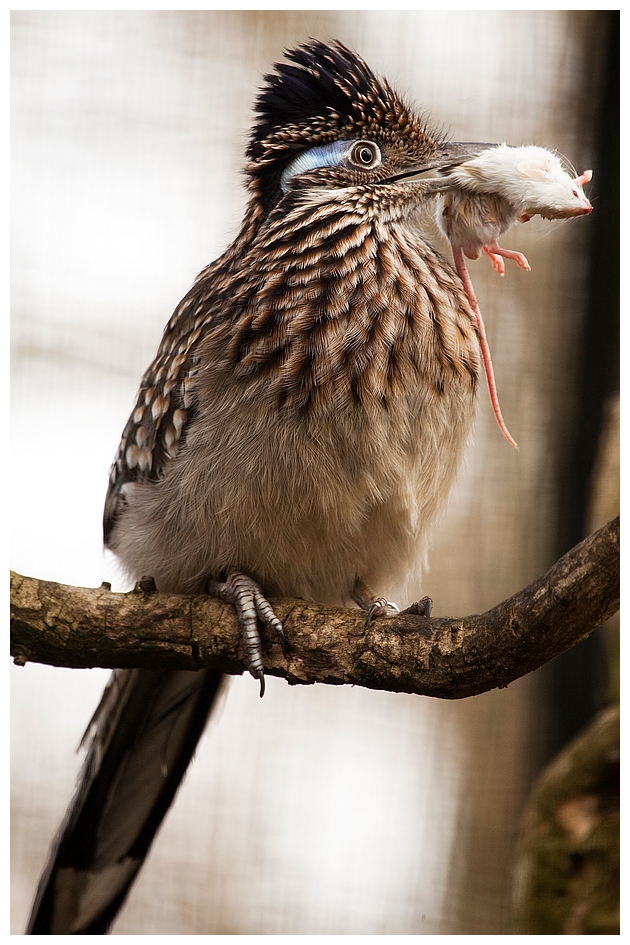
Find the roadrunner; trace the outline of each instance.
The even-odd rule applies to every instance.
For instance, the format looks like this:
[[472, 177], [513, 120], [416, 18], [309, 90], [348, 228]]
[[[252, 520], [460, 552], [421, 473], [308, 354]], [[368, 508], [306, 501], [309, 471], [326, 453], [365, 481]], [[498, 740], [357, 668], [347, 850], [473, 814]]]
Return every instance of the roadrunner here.
[[[264, 81], [247, 153], [249, 200], [240, 232], [224, 254], [201, 273], [167, 325], [155, 360], [146, 372], [111, 471], [104, 516], [104, 543], [117, 555], [132, 580], [151, 575], [162, 592], [217, 594], [234, 603], [242, 629], [247, 669], [265, 687], [259, 632], [286, 642], [267, 597], [296, 596], [335, 606], [355, 600], [372, 617], [394, 609], [381, 594], [421, 567], [430, 531], [446, 502], [472, 428], [481, 364], [476, 318], [455, 269], [420, 235], [419, 213], [446, 185], [439, 172], [475, 155], [481, 146], [445, 142], [352, 52], [339, 43], [312, 42], [293, 50]], [[34, 934], [105, 933], [124, 900], [187, 768], [222, 681], [217, 672], [159, 672], [115, 671], [88, 731], [89, 747], [78, 790], [56, 840], [36, 898], [28, 931]]]

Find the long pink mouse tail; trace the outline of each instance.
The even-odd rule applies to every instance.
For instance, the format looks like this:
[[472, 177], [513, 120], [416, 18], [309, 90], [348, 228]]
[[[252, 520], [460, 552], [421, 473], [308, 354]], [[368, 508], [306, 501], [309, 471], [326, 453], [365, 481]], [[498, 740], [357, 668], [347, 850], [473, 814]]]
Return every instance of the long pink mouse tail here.
[[499, 427], [506, 438], [513, 447], [518, 449], [518, 445], [510, 434], [502, 416], [497, 393], [489, 347], [482, 317], [469, 274], [466, 266], [462, 249], [453, 247], [453, 255], [456, 268], [476, 317], [483, 359], [493, 408]]

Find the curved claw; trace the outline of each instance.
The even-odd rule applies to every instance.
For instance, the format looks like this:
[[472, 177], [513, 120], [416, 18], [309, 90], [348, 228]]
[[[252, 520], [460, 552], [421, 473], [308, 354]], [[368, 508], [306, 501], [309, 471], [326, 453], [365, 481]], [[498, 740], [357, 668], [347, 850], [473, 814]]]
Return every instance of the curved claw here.
[[247, 668], [251, 675], [260, 682], [260, 698], [265, 694], [265, 682], [261, 643], [258, 627], [258, 619], [265, 626], [271, 629], [279, 639], [284, 651], [288, 645], [281, 623], [263, 594], [258, 584], [247, 575], [240, 572], [231, 572], [225, 582], [208, 581], [208, 590], [220, 598], [233, 604], [236, 611], [245, 647]]
[[353, 599], [361, 608], [367, 612], [365, 627], [376, 617], [385, 616], [390, 616], [400, 611], [396, 604], [388, 601], [384, 598], [375, 596], [373, 592], [368, 588], [361, 578], [356, 578], [351, 595]]
[[431, 597], [426, 596], [421, 599], [411, 604], [403, 613], [416, 614], [430, 619], [433, 607], [433, 601]]
[[366, 628], [375, 617], [390, 616], [399, 612], [399, 608], [395, 603], [387, 601], [384, 597], [378, 597], [373, 600], [369, 608], [366, 616], [365, 625]]
[[426, 596], [419, 600], [413, 605], [416, 609], [417, 613], [426, 617], [430, 618], [433, 607], [433, 601], [431, 597]]

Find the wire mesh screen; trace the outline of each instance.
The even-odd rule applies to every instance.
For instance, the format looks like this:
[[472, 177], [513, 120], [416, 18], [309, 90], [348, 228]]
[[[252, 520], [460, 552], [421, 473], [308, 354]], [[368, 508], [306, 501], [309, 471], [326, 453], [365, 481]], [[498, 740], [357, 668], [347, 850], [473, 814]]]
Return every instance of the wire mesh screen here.
[[[234, 237], [246, 199], [241, 170], [253, 99], [262, 76], [287, 48], [310, 37], [341, 39], [457, 140], [541, 144], [564, 154], [579, 170], [595, 167], [591, 198], [597, 211], [597, 104], [605, 67], [605, 20], [592, 11], [415, 12], [349, 11], [36, 12], [12, 14], [13, 225], [12, 284], [13, 568], [22, 573], [75, 585], [123, 584], [101, 546], [101, 515], [108, 470], [143, 371], [152, 358], [166, 321], [198, 272]], [[234, 678], [117, 924], [115, 934], [497, 934], [508, 930], [511, 839], [546, 736], [545, 702], [535, 675], [502, 690], [452, 704], [347, 687], [292, 688], [273, 678], [262, 703], [251, 678]], [[486, 259], [470, 266], [490, 338], [503, 414], [521, 449], [514, 452], [498, 432], [486, 393], [482, 392], [475, 436], [447, 514], [436, 530], [428, 573], [406, 596], [432, 595], [436, 614], [461, 615], [485, 611], [541, 574], [554, 559], [559, 471], [575, 406], [576, 351], [584, 317], [590, 219], [551, 224], [537, 219], [505, 238], [529, 258], [531, 274], [513, 268], [499, 280]], [[108, 673], [29, 666], [13, 669], [12, 931], [22, 932], [49, 843], [67, 804], [81, 759], [74, 753]], [[422, 224], [445, 252], [433, 220]]]

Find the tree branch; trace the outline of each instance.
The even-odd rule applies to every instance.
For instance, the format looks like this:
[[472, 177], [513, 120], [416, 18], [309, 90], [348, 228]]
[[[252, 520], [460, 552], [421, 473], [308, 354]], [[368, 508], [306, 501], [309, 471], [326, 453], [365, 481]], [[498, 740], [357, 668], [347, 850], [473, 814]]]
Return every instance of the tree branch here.
[[[459, 618], [429, 618], [413, 613], [413, 608], [392, 617], [376, 619], [366, 629], [364, 614], [356, 609], [328, 609], [300, 600], [273, 601], [274, 610], [282, 622], [290, 645], [285, 655], [275, 642], [269, 643], [265, 656], [266, 673], [286, 678], [290, 684], [346, 684], [446, 698], [461, 698], [504, 686], [549, 661], [581, 640], [619, 609], [619, 517], [574, 547], [541, 578], [485, 614]], [[130, 593], [112, 593], [107, 584], [97, 589], [77, 588], [11, 574], [11, 653], [17, 663], [32, 661], [70, 667], [198, 669], [208, 665], [234, 675], [243, 672], [240, 635], [233, 607], [209, 596], [183, 596], [158, 593], [144, 580]]]

